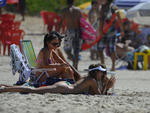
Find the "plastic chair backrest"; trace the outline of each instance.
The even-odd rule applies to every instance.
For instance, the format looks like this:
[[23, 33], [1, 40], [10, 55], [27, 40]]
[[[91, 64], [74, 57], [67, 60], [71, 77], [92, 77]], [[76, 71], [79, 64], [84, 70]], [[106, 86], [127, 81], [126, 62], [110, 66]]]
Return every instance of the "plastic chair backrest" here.
[[23, 52], [27, 60], [30, 67], [36, 67], [37, 63], [36, 65], [36, 57], [35, 53], [31, 40], [22, 40], [21, 43], [22, 52]]
[[54, 12], [42, 11], [40, 13], [43, 19], [45, 25], [46, 24], [51, 25], [56, 25], [59, 21], [60, 23], [60, 18], [57, 14], [57, 13]]
[[44, 24], [48, 24], [47, 15], [46, 15], [48, 11], [41, 11], [40, 14], [42, 16], [44, 23]]
[[2, 14], [0, 20], [1, 18], [2, 24], [3, 22], [14, 21], [15, 17], [15, 15], [11, 14]]
[[19, 21], [15, 21], [11, 23], [11, 29], [14, 29], [15, 30], [20, 28], [21, 22]]
[[12, 44], [20, 45], [20, 40], [22, 40], [24, 36], [24, 34], [25, 34], [23, 30], [18, 30], [20, 29], [16, 30], [10, 30], [6, 31], [4, 39], [6, 42], [9, 41], [10, 41], [11, 45]]
[[6, 22], [2, 22], [0, 25], [4, 28], [2, 29], [9, 30], [16, 30], [20, 28], [21, 22], [19, 21], [4, 21]]
[[48, 17], [49, 23], [47, 24], [57, 25], [60, 21], [60, 16], [58, 16], [58, 14], [54, 12], [48, 12]]

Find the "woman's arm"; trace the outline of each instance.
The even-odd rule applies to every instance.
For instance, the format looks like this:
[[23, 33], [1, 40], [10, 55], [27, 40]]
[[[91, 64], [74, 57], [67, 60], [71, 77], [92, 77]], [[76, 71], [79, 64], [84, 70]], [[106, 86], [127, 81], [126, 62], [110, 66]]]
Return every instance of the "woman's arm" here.
[[107, 94], [107, 91], [114, 86], [116, 79], [115, 77], [110, 77], [112, 78], [105, 77], [103, 81], [104, 86], [102, 92], [103, 94]]
[[47, 54], [46, 53], [44, 57], [44, 53], [45, 53], [43, 49], [41, 49], [37, 57], [36, 62], [37, 64], [37, 68], [42, 68], [44, 66], [48, 65], [48, 62], [46, 61], [47, 57], [46, 59]]
[[63, 66], [67, 66], [63, 61], [61, 64], [59, 63], [53, 64], [49, 64], [48, 60], [49, 58], [48, 52], [47, 52], [43, 50], [42, 49], [39, 53], [36, 61], [37, 61], [37, 68], [55, 68]]
[[59, 56], [66, 62], [67, 62], [60, 48], [57, 48], [56, 51], [58, 55]]
[[[65, 63], [67, 62], [63, 59], [65, 59], [61, 51], [60, 53], [60, 50], [56, 50], [54, 51], [53, 49], [52, 53], [54, 60], [58, 63]], [[58, 51], [59, 51], [59, 52], [58, 53]], [[57, 53], [56, 54], [56, 52], [57, 52]], [[61, 55], [61, 56], [60, 57], [60, 55]]]
[[58, 54], [66, 64], [68, 64], [74, 72], [74, 77], [76, 81], [82, 78], [81, 77], [81, 76], [77, 70], [71, 65], [67, 62], [61, 50], [60, 49], [59, 47], [56, 51]]
[[93, 95], [97, 94], [101, 94], [101, 92], [98, 87], [97, 84], [96, 80], [91, 78], [83, 77], [83, 78], [79, 80], [74, 84], [74, 88], [73, 93], [80, 93], [88, 91], [88, 93]]

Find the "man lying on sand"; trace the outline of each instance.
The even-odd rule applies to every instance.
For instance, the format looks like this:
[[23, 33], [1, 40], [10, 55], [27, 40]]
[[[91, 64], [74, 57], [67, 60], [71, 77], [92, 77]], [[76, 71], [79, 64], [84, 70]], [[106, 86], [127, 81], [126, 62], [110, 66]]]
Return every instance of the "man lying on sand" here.
[[43, 94], [46, 93], [53, 93], [70, 94], [89, 94], [93, 95], [98, 94], [107, 94], [107, 92], [114, 84], [116, 79], [113, 77], [112, 76], [109, 80], [107, 77], [107, 70], [105, 66], [98, 64], [95, 65], [93, 64], [89, 66], [89, 70], [88, 75], [87, 77], [84, 77], [79, 80], [75, 83], [74, 84], [70, 84], [70, 83], [65, 81], [61, 81], [49, 86], [47, 86], [36, 88], [29, 88], [21, 86], [14, 86], [0, 85], [0, 93], [7, 92], [12, 92], [29, 93]]

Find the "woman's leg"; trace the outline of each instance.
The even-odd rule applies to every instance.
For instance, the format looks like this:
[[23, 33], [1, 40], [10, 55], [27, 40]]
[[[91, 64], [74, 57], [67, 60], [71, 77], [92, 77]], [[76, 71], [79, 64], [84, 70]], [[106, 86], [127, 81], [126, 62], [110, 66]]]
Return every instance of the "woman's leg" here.
[[13, 86], [2, 84], [0, 84], [0, 87], [4, 87], [2, 86], [7, 87], [11, 87]]
[[61, 69], [61, 74], [60, 74], [62, 78], [73, 79], [74, 81], [75, 77], [74, 79], [74, 73], [72, 69], [70, 68], [72, 67], [65, 67]]
[[64, 82], [60, 82], [50, 86], [41, 87], [37, 88], [30, 88], [18, 86], [13, 86], [0, 88], [0, 93], [7, 92], [13, 92], [28, 93], [34, 93], [38, 94], [51, 93], [60, 93], [64, 94], [69, 93], [72, 89], [72, 87], [68, 87], [68, 85], [63, 81]]
[[31, 90], [31, 88], [27, 88], [19, 86], [11, 86], [9, 87], [1, 87], [0, 89], [0, 93], [7, 92], [14, 92], [27, 93], [31, 93], [32, 88]]
[[[54, 76], [56, 75], [56, 77], [61, 78], [73, 79], [74, 81], [74, 73], [70, 66], [60, 66], [62, 67], [57, 67], [55, 73], [54, 71], [55, 75], [54, 73], [53, 75], [51, 71], [51, 75]], [[50, 73], [49, 72], [49, 74], [50, 74]]]
[[99, 52], [100, 60], [101, 64], [105, 64], [104, 56], [103, 51], [100, 50]]
[[101, 93], [97, 86], [96, 80], [92, 79], [85, 79], [78, 81], [76, 84], [72, 85], [65, 84], [67, 83], [64, 81], [58, 82], [53, 85], [49, 86], [42, 87], [36, 88], [28, 88], [19, 86], [15, 86], [0, 88], [0, 93], [7, 92], [13, 92], [28, 93], [34, 93], [39, 94], [50, 93], [54, 93], [69, 94], [78, 94], [83, 92], [89, 89], [90, 89], [89, 94], [101, 94]]
[[[47, 74], [48, 72], [48, 77], [44, 72], [43, 75], [39, 78], [38, 82], [43, 82], [49, 77], [55, 77], [62, 78], [73, 79], [74, 81], [74, 73], [72, 69], [68, 66], [69, 67], [64, 67], [56, 68], [56, 70], [52, 71], [48, 71]], [[41, 72], [37, 73], [36, 74], [37, 79], [41, 74]]]

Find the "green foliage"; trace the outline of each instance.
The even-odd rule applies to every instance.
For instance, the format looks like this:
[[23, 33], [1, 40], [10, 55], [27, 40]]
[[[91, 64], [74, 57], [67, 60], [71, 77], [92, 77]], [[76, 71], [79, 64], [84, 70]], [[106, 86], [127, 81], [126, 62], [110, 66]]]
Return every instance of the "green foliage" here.
[[77, 6], [84, 3], [91, 1], [93, 0], [75, 0], [75, 5], [77, 5]]
[[[39, 13], [41, 10], [45, 10], [50, 11], [58, 12], [63, 8], [66, 6], [66, 0], [26, 0], [27, 12], [28, 14], [33, 15], [39, 15]], [[81, 4], [92, 0], [75, 0], [75, 5], [77, 6]]]

